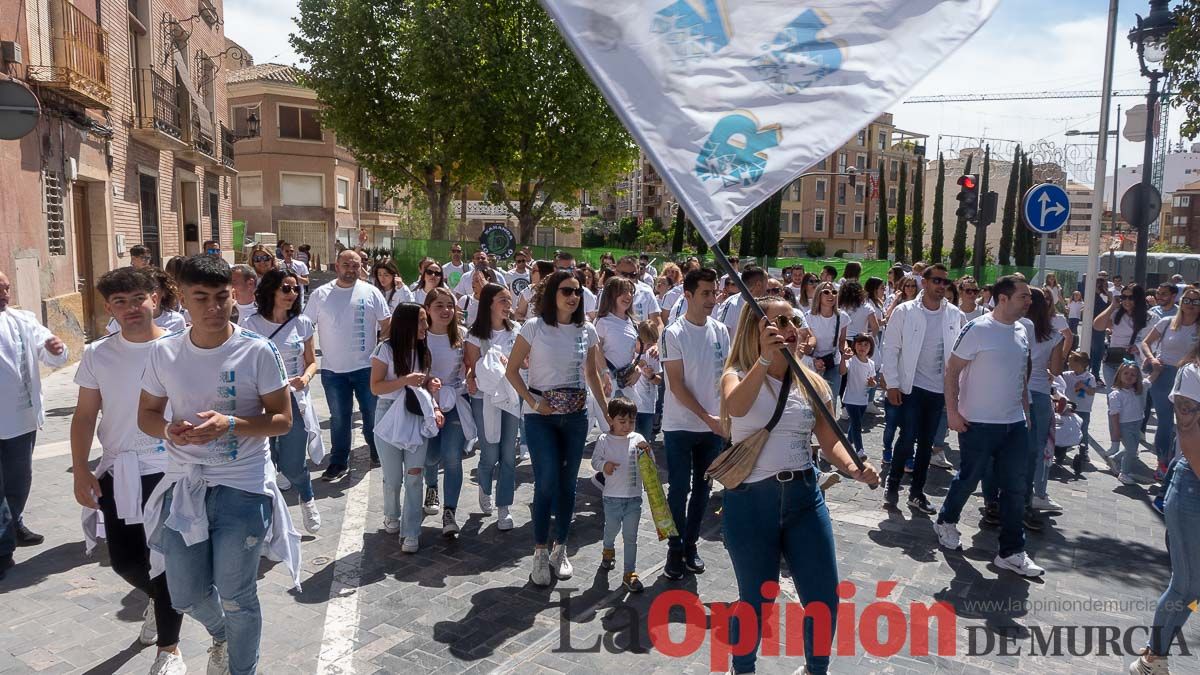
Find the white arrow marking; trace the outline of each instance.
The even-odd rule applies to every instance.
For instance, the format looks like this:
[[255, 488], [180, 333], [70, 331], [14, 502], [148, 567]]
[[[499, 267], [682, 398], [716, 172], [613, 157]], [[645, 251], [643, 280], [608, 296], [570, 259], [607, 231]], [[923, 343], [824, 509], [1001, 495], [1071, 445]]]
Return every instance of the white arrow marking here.
[[1052, 213], [1056, 215], [1060, 214], [1066, 211], [1066, 207], [1059, 203], [1055, 203], [1051, 206], [1046, 206], [1051, 199], [1048, 193], [1043, 191], [1038, 199], [1041, 204], [1040, 228], [1043, 232], [1046, 228], [1046, 218], [1048, 214]]

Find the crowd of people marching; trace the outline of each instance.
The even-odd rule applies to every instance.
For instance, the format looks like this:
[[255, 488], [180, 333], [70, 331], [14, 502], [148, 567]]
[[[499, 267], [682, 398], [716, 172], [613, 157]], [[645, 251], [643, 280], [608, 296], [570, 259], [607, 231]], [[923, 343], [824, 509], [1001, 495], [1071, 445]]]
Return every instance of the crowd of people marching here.
[[[568, 550], [580, 470], [594, 426], [601, 432], [591, 449], [591, 474], [603, 497], [602, 569], [616, 569], [619, 534], [624, 589], [641, 593], [637, 554], [647, 456], [665, 468], [666, 503], [672, 522], [663, 574], [673, 581], [706, 570], [697, 544], [718, 464], [723, 486], [722, 536], [744, 601], [761, 617], [763, 583], [778, 580], [785, 562], [803, 603], [822, 603], [836, 614], [839, 573], [825, 492], [843, 477], [882, 487], [883, 506], [896, 509], [906, 481], [907, 508], [928, 517], [943, 548], [962, 549], [957, 522], [981, 482], [984, 524], [999, 529], [996, 567], [1032, 578], [1045, 573], [1026, 552], [1026, 532], [1047, 527], [1041, 513], [1060, 511], [1048, 479], [1053, 463], [1068, 463], [1077, 475], [1089, 467], [1092, 447], [1122, 483], [1133, 483], [1148, 421], [1154, 417], [1156, 508], [1165, 514], [1174, 573], [1151, 624], [1151, 640], [1132, 673], [1166, 673], [1166, 656], [1200, 589], [1200, 531], [1186, 516], [1200, 509], [1200, 357], [1197, 346], [1200, 288], [1179, 278], [1150, 289], [1098, 275], [1094, 326], [1078, 335], [1084, 294], [1061, 287], [1051, 273], [1038, 288], [1015, 274], [986, 285], [969, 276], [952, 279], [941, 263], [891, 267], [886, 279], [861, 277], [861, 265], [785, 268], [779, 278], [752, 264], [723, 276], [694, 258], [656, 270], [648, 255], [605, 258], [596, 270], [563, 251], [546, 261], [519, 250], [509, 270], [480, 250], [468, 262], [457, 244], [446, 262], [424, 259], [410, 284], [392, 262], [341, 249], [333, 262], [334, 280], [312, 289], [306, 249], [255, 245], [244, 264], [229, 266], [211, 241], [203, 253], [152, 268], [145, 248], [131, 250], [133, 265], [106, 273], [96, 286], [112, 319], [110, 335], [86, 345], [75, 378], [80, 391], [71, 429], [74, 489], [89, 546], [104, 537], [115, 572], [151, 597], [140, 639], [160, 649], [151, 673], [177, 675], [187, 669], [177, 647], [183, 614], [201, 622], [212, 637], [208, 673], [252, 673], [257, 668], [262, 618], [255, 585], [260, 555], [284, 562], [295, 585], [300, 584], [300, 539], [281, 492], [296, 489], [303, 528], [313, 534], [322, 527], [309, 467], [326, 463], [320, 481], [342, 481], [351, 470], [351, 423], [356, 403], [372, 467], [382, 468], [384, 532], [395, 535], [403, 553], [418, 554], [431, 516], [440, 535], [457, 537], [464, 510], [494, 517], [497, 531], [514, 529], [517, 467], [526, 455], [533, 466], [531, 583], [545, 586], [574, 574]], [[28, 312], [8, 307], [9, 279], [0, 273], [0, 389], [14, 412], [0, 420], [0, 573], [13, 562], [13, 548], [43, 541], [22, 520], [42, 409], [37, 361], [62, 366], [68, 350]], [[832, 636], [805, 621], [806, 672], [826, 673]], [[330, 448], [326, 448], [310, 389], [319, 374], [330, 413]], [[930, 469], [955, 471], [940, 507], [924, 493]], [[883, 448], [863, 444], [866, 417], [882, 416]], [[474, 500], [465, 498], [464, 456], [479, 455]], [[733, 673], [754, 672], [756, 649], [733, 658]], [[1108, 420], [1089, 420], [1095, 396], [1107, 395]], [[89, 466], [93, 433], [104, 450], [97, 467]], [[948, 454], [948, 432], [958, 432], [957, 468]], [[757, 300], [761, 317], [739, 291], [739, 280]]]

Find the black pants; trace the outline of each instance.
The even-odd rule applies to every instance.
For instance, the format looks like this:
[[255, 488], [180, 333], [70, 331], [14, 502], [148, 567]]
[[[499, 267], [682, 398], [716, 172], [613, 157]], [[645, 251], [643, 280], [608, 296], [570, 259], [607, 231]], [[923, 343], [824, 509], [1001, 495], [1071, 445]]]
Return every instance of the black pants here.
[[[104, 517], [105, 530], [110, 559], [114, 571], [131, 585], [147, 594], [153, 600], [158, 632], [157, 647], [169, 647], [178, 643], [183, 616], [172, 607], [165, 573], [150, 579], [150, 562], [144, 527], [140, 524], [127, 524], [118, 516], [114, 495], [114, 482], [111, 472], [99, 479], [101, 494], [98, 502]], [[149, 474], [141, 477], [143, 505], [161, 479], [163, 474]]]
[[888, 479], [887, 489], [893, 491], [899, 490], [904, 473], [905, 463], [915, 455], [910, 496], [923, 495], [931, 454], [933, 441], [945, 404], [945, 399], [942, 393], [933, 392], [914, 386], [911, 393], [903, 395], [900, 411], [900, 439], [894, 453]]

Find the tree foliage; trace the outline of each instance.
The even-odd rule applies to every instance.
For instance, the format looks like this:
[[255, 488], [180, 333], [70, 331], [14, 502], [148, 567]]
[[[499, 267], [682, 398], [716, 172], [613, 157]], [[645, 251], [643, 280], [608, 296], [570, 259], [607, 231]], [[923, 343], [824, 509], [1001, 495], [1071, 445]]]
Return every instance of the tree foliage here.
[[939, 152], [938, 163], [938, 173], [933, 206], [933, 219], [931, 231], [930, 250], [930, 260], [935, 263], [942, 262], [944, 242], [944, 216], [945, 166], [943, 154]]
[[1018, 146], [1010, 168], [1010, 175], [1004, 203], [1002, 221], [1002, 230], [999, 245], [998, 257], [1000, 265], [1010, 265], [1016, 219], [1020, 167], [1023, 160], [1022, 149]]
[[878, 194], [876, 222], [878, 230], [877, 237], [877, 260], [889, 260], [889, 246], [888, 217], [886, 205], [886, 195], [885, 166], [884, 160], [881, 159], [879, 165], [879, 173], [877, 189]]
[[[966, 259], [967, 239], [967, 230], [968, 222], [963, 216], [957, 216], [952, 245], [950, 260], [950, 267], [954, 269], [960, 269], [964, 267]], [[963, 170], [963, 175], [969, 174], [971, 170], [973, 155], [969, 155]]]
[[897, 204], [897, 225], [894, 242], [895, 250], [895, 261], [900, 262], [906, 262], [907, 228], [906, 208], [907, 202], [907, 162], [902, 161], [900, 165]]
[[1175, 92], [1171, 99], [1176, 106], [1184, 109], [1186, 118], [1181, 127], [1181, 132], [1185, 137], [1194, 138], [1200, 134], [1200, 70], [1197, 66], [1200, 61], [1200, 0], [1179, 0], [1174, 12], [1178, 25], [1168, 38], [1168, 47], [1164, 66], [1172, 76], [1172, 87]]
[[925, 162], [924, 157], [919, 157], [914, 185], [914, 202], [912, 222], [910, 255], [911, 259], [915, 262], [923, 259], [924, 215], [924, 168]]
[[[987, 226], [980, 224], [975, 226], [975, 232], [972, 257], [975, 276], [982, 276], [987, 244]], [[991, 167], [990, 144], [985, 149], [980, 191], [980, 203], [982, 207], [983, 198], [990, 190], [990, 177]]]

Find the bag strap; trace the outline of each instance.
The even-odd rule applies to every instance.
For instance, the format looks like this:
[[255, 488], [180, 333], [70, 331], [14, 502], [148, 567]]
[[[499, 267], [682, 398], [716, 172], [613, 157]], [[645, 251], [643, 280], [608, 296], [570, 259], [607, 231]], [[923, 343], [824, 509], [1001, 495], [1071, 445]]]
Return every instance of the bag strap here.
[[765, 427], [769, 433], [776, 427], [782, 416], [786, 402], [789, 396], [793, 378], [790, 371], [784, 377], [780, 392], [774, 412], [772, 416]]
[[286, 321], [281, 324], [268, 336], [268, 340], [272, 340], [277, 334], [295, 318], [295, 316], [290, 316]]

